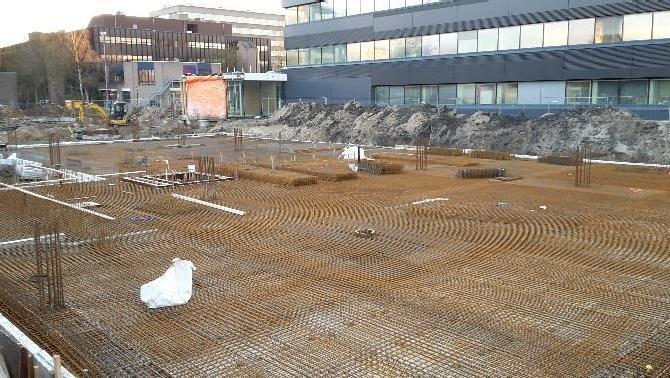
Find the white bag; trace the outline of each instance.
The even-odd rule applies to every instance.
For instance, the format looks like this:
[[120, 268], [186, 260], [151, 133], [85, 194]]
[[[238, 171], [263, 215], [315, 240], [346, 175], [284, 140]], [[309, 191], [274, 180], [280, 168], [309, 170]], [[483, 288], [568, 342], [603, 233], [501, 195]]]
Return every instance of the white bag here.
[[192, 261], [175, 258], [169, 268], [162, 276], [155, 280], [141, 286], [140, 291], [140, 298], [142, 302], [146, 304], [149, 309], [153, 309], [181, 305], [187, 303], [190, 299], [192, 295], [192, 272], [196, 269]]

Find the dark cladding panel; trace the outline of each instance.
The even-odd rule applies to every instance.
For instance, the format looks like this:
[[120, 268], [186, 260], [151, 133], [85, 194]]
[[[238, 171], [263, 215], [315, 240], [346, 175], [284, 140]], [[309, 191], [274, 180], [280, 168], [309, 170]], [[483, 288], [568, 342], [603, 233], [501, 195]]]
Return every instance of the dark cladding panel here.
[[454, 83], [475, 83], [494, 82], [501, 81], [500, 78], [505, 76], [504, 61], [500, 56], [477, 56], [479, 57], [474, 57], [458, 59], [454, 63]]
[[535, 12], [541, 12], [553, 9], [560, 9], [569, 7], [569, 0], [553, 0], [549, 1], [527, 0], [509, 0], [509, 14], [519, 14]]
[[553, 80], [563, 80], [563, 58], [561, 52], [531, 52], [533, 53], [511, 54], [505, 55], [503, 60], [505, 68], [504, 75], [501, 81], [534, 81], [549, 80], [550, 77]]
[[394, 62], [387, 64], [379, 64], [371, 66], [372, 85], [379, 85], [383, 82], [383, 85], [403, 85], [412, 82], [410, 75], [412, 69], [412, 65], [405, 62]]
[[411, 13], [403, 13], [380, 17], [374, 17], [374, 32], [383, 32], [396, 30], [401, 29], [407, 29], [413, 27], [413, 21]]

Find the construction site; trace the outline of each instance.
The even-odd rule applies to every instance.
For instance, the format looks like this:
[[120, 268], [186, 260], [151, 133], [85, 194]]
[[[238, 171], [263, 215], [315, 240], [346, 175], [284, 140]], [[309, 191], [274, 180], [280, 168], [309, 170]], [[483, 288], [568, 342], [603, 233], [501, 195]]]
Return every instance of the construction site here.
[[[75, 376], [407, 376], [568, 377], [670, 377], [670, 166], [659, 164], [607, 164], [598, 160], [599, 146], [582, 143], [564, 151], [535, 156], [433, 143], [420, 137], [394, 148], [291, 141], [286, 137], [254, 138], [235, 127], [231, 133], [190, 134], [152, 140], [131, 139], [97, 143], [65, 142], [52, 133], [43, 145], [3, 150], [5, 169], [0, 194], [0, 312], [50, 354], [59, 354], [65, 367]], [[176, 258], [193, 262], [192, 297], [182, 305], [151, 309], [140, 300], [140, 286], [162, 275]], [[29, 180], [24, 172], [38, 172]]]

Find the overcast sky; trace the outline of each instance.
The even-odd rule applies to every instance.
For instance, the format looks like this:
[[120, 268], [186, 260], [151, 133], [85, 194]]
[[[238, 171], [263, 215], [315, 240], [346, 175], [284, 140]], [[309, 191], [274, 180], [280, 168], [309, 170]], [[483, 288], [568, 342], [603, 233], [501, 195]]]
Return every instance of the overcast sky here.
[[100, 14], [122, 12], [127, 15], [138, 16], [147, 16], [150, 11], [159, 9], [168, 4], [185, 4], [202, 5], [241, 10], [254, 10], [278, 13], [282, 12], [280, 0], [188, 0], [182, 1], [166, 0], [15, 0], [3, 0], [3, 9], [0, 13], [0, 47], [26, 41], [28, 33], [33, 31], [50, 32], [61, 30], [74, 30], [86, 27], [91, 17]]

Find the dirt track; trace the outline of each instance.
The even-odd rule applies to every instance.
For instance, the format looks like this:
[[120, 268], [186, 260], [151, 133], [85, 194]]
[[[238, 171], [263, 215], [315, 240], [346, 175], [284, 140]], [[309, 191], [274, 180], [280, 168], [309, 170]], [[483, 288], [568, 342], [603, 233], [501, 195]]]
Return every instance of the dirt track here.
[[[67, 310], [50, 321], [35, 318], [34, 288], [27, 281], [34, 261], [29, 246], [0, 250], [0, 294], [3, 310], [61, 353], [75, 370], [86, 368], [112, 375], [219, 375], [437, 376], [542, 377], [638, 375], [647, 364], [654, 366], [651, 376], [664, 377], [670, 372], [670, 218], [670, 176], [665, 172], [642, 172], [595, 166], [592, 188], [577, 189], [572, 186], [574, 168], [545, 165], [536, 162], [479, 160], [465, 157], [432, 157], [428, 172], [416, 172], [408, 155], [404, 174], [388, 176], [359, 175], [358, 180], [319, 183], [295, 188], [242, 180], [217, 184], [218, 203], [248, 211], [242, 218], [173, 200], [172, 191], [196, 197], [202, 194], [201, 187], [155, 190], [120, 182], [41, 188], [36, 191], [67, 202], [92, 195], [104, 207], [98, 210], [118, 219], [111, 223], [28, 198], [26, 204], [15, 192], [0, 192], [4, 240], [30, 236], [35, 219], [60, 218], [64, 232], [74, 240], [98, 240], [67, 250], [64, 260]], [[174, 256], [192, 260], [196, 264], [194, 297], [186, 306], [148, 312], [138, 298], [139, 286], [159, 276]], [[124, 158], [123, 146], [98, 146], [63, 150], [64, 160], [75, 157], [96, 170]], [[480, 167], [502, 167], [525, 179], [508, 183], [454, 178], [459, 166], [476, 164]], [[132, 144], [153, 156], [188, 155], [187, 151], [159, 148], [155, 144]], [[202, 151], [231, 150], [231, 141], [208, 140]], [[345, 168], [323, 152], [317, 165], [336, 171]], [[354, 237], [357, 228], [373, 228], [378, 234], [373, 240]], [[99, 237], [152, 230], [158, 231], [106, 241]], [[153, 221], [137, 223], [131, 220], [135, 215], [152, 215]], [[450, 200], [412, 205], [421, 200], [446, 196]], [[315, 164], [313, 154], [302, 154], [297, 160]], [[259, 146], [259, 160], [268, 160], [263, 148]], [[63, 333], [64, 340], [48, 332]]]

